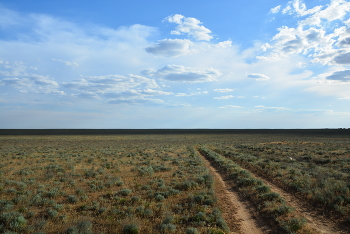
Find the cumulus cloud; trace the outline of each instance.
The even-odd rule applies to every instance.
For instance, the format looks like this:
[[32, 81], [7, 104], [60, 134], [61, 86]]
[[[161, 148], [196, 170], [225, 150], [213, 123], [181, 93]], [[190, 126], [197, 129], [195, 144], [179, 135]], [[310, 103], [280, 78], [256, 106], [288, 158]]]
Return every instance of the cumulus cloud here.
[[215, 92], [230, 92], [235, 91], [233, 89], [225, 88], [223, 89], [214, 89]]
[[246, 75], [248, 76], [246, 77], [261, 81], [269, 80], [271, 78], [263, 74], [251, 73]]
[[[349, 64], [347, 55], [350, 51], [350, 30], [347, 28], [350, 21], [346, 20], [346, 15], [350, 10], [350, 3], [343, 0], [332, 0], [330, 4], [322, 6], [317, 6], [311, 9], [307, 9], [306, 5], [300, 0], [293, 0], [288, 3], [287, 7], [282, 10], [282, 14], [292, 14], [296, 16], [306, 18], [299, 21], [296, 27], [281, 26], [278, 30], [279, 32], [273, 37], [272, 42], [263, 44], [262, 50], [269, 52], [264, 56], [259, 56], [256, 58], [267, 61], [273, 61], [295, 54], [300, 54], [308, 56], [312, 62], [326, 65], [341, 64]], [[337, 20], [337, 24], [333, 24]]]
[[64, 92], [59, 90], [59, 84], [52, 78], [48, 76], [39, 75], [31, 72], [36, 69], [36, 68], [25, 65], [23, 62], [17, 61], [16, 62], [2, 61], [0, 64], [0, 86], [11, 86], [17, 89], [21, 92], [47, 93], [58, 94], [64, 95]]
[[178, 14], [174, 14], [176, 15], [169, 16], [164, 19], [170, 23], [174, 23], [178, 24], [178, 25], [175, 30], [171, 32], [172, 34], [179, 35], [184, 33], [189, 35], [193, 37], [193, 38], [197, 40], [210, 41], [213, 37], [210, 35], [211, 31], [203, 26], [201, 22], [198, 19], [190, 17], [186, 17], [182, 15]]
[[335, 72], [332, 74], [328, 76], [326, 76], [327, 81], [328, 80], [331, 80], [345, 82], [349, 82], [350, 80], [350, 70], [345, 70], [343, 71], [339, 71]]
[[65, 64], [67, 66], [73, 67], [77, 67], [80, 65], [78, 63], [67, 61], [65, 61], [61, 59], [54, 59], [54, 58], [51, 60], [61, 62]]
[[228, 96], [214, 97], [213, 99], [221, 100], [233, 98], [235, 96], [231, 95], [226, 95]]
[[157, 89], [159, 87], [154, 80], [140, 76], [130, 74], [129, 76], [113, 75], [99, 76], [89, 77], [70, 82], [63, 83], [63, 88], [78, 91], [71, 96], [88, 99], [105, 99], [107, 104], [164, 104], [164, 100], [153, 98], [155, 96], [172, 95], [172, 92], [167, 92]]
[[341, 54], [334, 57], [334, 62], [338, 64], [350, 64], [350, 52], [342, 54]]
[[337, 45], [340, 47], [349, 47], [350, 45], [350, 37], [347, 37], [342, 40], [341, 39]]
[[145, 48], [146, 52], [153, 54], [157, 56], [166, 57], [176, 57], [184, 55], [191, 53], [191, 49], [190, 48], [193, 43], [189, 40], [185, 39], [165, 39], [160, 41], [152, 46]]
[[150, 89], [160, 87], [156, 84], [155, 80], [147, 78], [140, 76], [130, 74], [129, 76], [113, 75], [99, 76], [95, 76], [79, 79], [75, 81], [71, 82], [64, 82], [63, 87], [84, 93], [105, 94], [103, 95], [112, 94], [119, 94], [124, 92], [128, 92], [132, 89], [138, 88], [143, 89]]
[[214, 45], [213, 46], [213, 47], [220, 48], [227, 48], [232, 47], [232, 41], [230, 40], [226, 40], [228, 41], [223, 41], [218, 43]]
[[146, 76], [149, 76], [158, 78], [170, 81], [185, 82], [189, 82], [193, 83], [200, 82], [205, 82], [216, 81], [218, 77], [222, 75], [219, 71], [213, 68], [204, 69], [200, 69], [178, 65], [169, 65], [157, 70], [147, 69], [149, 70], [143, 70], [141, 73]]

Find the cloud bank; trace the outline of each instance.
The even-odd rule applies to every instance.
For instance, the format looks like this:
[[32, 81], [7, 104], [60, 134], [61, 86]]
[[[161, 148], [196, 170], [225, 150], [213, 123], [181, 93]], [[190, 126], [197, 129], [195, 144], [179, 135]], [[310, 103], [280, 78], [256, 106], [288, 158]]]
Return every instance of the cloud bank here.
[[207, 82], [216, 81], [222, 74], [217, 70], [213, 68], [204, 69], [199, 69], [190, 67], [186, 67], [181, 65], [169, 65], [157, 70], [148, 69], [142, 71], [142, 74], [146, 76], [154, 77], [169, 81], [178, 82], [188, 82], [192, 83]]

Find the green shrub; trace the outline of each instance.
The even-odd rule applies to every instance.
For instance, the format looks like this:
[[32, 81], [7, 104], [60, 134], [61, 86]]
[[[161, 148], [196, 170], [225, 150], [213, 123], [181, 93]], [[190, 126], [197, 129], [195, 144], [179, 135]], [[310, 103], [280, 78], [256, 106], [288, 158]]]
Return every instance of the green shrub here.
[[70, 203], [75, 203], [79, 200], [78, 199], [75, 195], [69, 195], [67, 198], [67, 202]]
[[161, 202], [165, 200], [164, 196], [163, 196], [159, 194], [155, 196], [155, 200], [159, 202]]
[[7, 213], [2, 213], [0, 216], [0, 225], [12, 231], [21, 231], [25, 228], [27, 221], [23, 216], [23, 215], [17, 212], [9, 212]]
[[132, 193], [133, 192], [129, 189], [122, 189], [124, 190], [120, 190], [118, 193], [119, 195], [126, 196]]
[[257, 186], [256, 191], [260, 194], [262, 194], [267, 193], [271, 191], [270, 187], [266, 185], [262, 185], [258, 187]]
[[278, 193], [274, 192], [270, 192], [265, 194], [260, 195], [260, 198], [265, 201], [274, 201], [272, 200], [278, 201], [282, 201], [283, 197], [282, 199], [281, 197]]
[[57, 210], [49, 209], [47, 212], [49, 217], [52, 218], [56, 218], [58, 215], [58, 211]]
[[168, 233], [174, 233], [176, 230], [176, 225], [175, 225], [171, 223], [162, 223], [160, 226], [160, 228], [163, 232]]
[[191, 227], [186, 229], [186, 234], [200, 234], [200, 232], [195, 228]]
[[295, 233], [302, 228], [306, 224], [306, 220], [303, 218], [294, 218], [292, 219], [282, 223], [282, 226], [287, 232], [292, 234]]
[[124, 225], [122, 232], [125, 234], [137, 234], [139, 233], [139, 229], [138, 225], [137, 225], [133, 223], [134, 224], [130, 224]]

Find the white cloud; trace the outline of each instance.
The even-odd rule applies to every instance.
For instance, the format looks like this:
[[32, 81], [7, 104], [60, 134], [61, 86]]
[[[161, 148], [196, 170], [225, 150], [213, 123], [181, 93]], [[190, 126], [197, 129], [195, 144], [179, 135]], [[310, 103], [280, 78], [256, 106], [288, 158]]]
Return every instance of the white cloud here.
[[160, 41], [156, 44], [152, 46], [145, 48], [146, 52], [153, 54], [157, 56], [166, 57], [176, 57], [186, 55], [194, 51], [190, 49], [190, 48], [193, 43], [189, 40], [185, 39], [165, 39]]
[[194, 96], [199, 95], [208, 94], [208, 91], [205, 91], [201, 92], [196, 92], [188, 94], [184, 93], [178, 93], [174, 96], [181, 97], [190, 96]]
[[175, 30], [171, 32], [172, 34], [179, 35], [183, 33], [185, 33], [191, 36], [197, 40], [199, 40], [210, 41], [213, 37], [210, 35], [211, 31], [203, 26], [201, 22], [197, 19], [190, 17], [183, 17], [185, 16], [178, 14], [174, 14], [176, 15], [169, 16], [165, 18], [165, 20], [169, 21], [167, 22], [179, 24], [178, 25]]
[[147, 95], [153, 95], [151, 96], [158, 95], [170, 95], [174, 94], [171, 92], [167, 92], [159, 90], [149, 89], [150, 88], [143, 90], [142, 89], [141, 93]]
[[79, 64], [74, 62], [66, 61], [65, 61], [61, 59], [54, 59], [54, 58], [51, 60], [61, 62], [65, 64], [66, 66], [77, 67], [79, 66]]
[[274, 14], [278, 13], [280, 11], [281, 7], [281, 5], [280, 5], [278, 6], [277, 6], [271, 9], [270, 12]]
[[59, 90], [59, 84], [52, 78], [48, 76], [39, 75], [31, 72], [34, 70], [36, 70], [36, 68], [25, 65], [23, 62], [18, 61], [11, 63], [7, 61], [3, 61], [0, 64], [0, 86], [11, 86], [17, 89], [21, 92], [28, 93], [26, 92], [43, 93], [49, 94], [48, 93], [64, 95], [64, 92]]
[[164, 102], [163, 100], [159, 99], [154, 99], [143, 97], [120, 97], [120, 98], [108, 100], [107, 104], [163, 104]]
[[265, 81], [271, 79], [271, 78], [263, 74], [251, 73], [246, 75], [248, 76], [246, 77], [250, 78], [260, 81]]
[[235, 90], [233, 89], [226, 88], [222, 89], [214, 89], [215, 92], [231, 92]]
[[[350, 52], [350, 31], [346, 26], [348, 21], [344, 20], [346, 15], [350, 10], [350, 3], [342, 0], [332, 0], [329, 5], [321, 6], [317, 6], [311, 9], [307, 9], [305, 4], [300, 0], [295, 0], [289, 2], [287, 7], [281, 13], [295, 14], [298, 17], [307, 16], [306, 19], [300, 20], [296, 27], [281, 26], [278, 30], [280, 31], [273, 38], [271, 43], [267, 43], [261, 48], [265, 51], [268, 51], [267, 55], [256, 57], [260, 60], [273, 61], [295, 54], [301, 54], [309, 57], [312, 62], [326, 65], [341, 64], [350, 64], [347, 60]], [[340, 20], [336, 24], [332, 23], [336, 20]]]
[[161, 95], [168, 95], [168, 93], [159, 91], [152, 89], [159, 87], [154, 80], [140, 76], [130, 74], [129, 76], [114, 75], [98, 76], [84, 78], [77, 80], [73, 82], [64, 82], [63, 87], [67, 89], [74, 90], [80, 92], [75, 96], [82, 97], [90, 98], [105, 97], [111, 99], [118, 98], [118, 100], [123, 100], [127, 102], [133, 100], [133, 102], [137, 99], [145, 99], [146, 96]]
[[226, 40], [228, 41], [223, 41], [218, 43], [215, 45], [214, 46], [214, 47], [219, 48], [227, 48], [232, 47], [232, 41], [230, 40]]
[[244, 108], [240, 106], [231, 105], [227, 105], [222, 107], [217, 107], [220, 108]]
[[222, 75], [218, 70], [212, 68], [204, 69], [200, 69], [178, 65], [169, 65], [157, 70], [147, 69], [149, 70], [143, 70], [142, 73], [143, 75], [148, 76], [154, 77], [170, 81], [185, 82], [197, 83], [198, 82], [205, 82], [216, 81], [218, 77]]
[[346, 100], [350, 100], [350, 99], [349, 95], [348, 97], [343, 97], [337, 99]]
[[320, 11], [320, 8], [321, 10], [323, 6], [317, 6], [311, 9], [308, 9], [307, 11], [306, 5], [300, 0], [296, 0], [292, 1], [289, 1], [287, 7], [281, 12], [284, 14], [288, 13], [291, 14], [295, 13], [299, 16], [303, 16], [311, 14], [313, 14]]
[[285, 110], [291, 110], [290, 108], [282, 107], [268, 107], [261, 105], [257, 105], [259, 106], [254, 106], [255, 108], [259, 108], [267, 110], [271, 109], [270, 110], [282, 111]]
[[235, 96], [231, 95], [226, 95], [228, 96], [214, 97], [213, 99], [221, 100], [233, 98]]

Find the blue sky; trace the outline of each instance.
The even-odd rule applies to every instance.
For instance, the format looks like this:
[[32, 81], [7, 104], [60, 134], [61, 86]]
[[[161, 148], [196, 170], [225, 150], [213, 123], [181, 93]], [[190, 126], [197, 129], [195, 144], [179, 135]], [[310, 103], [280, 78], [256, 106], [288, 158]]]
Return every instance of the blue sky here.
[[0, 5], [0, 128], [325, 128], [350, 127], [350, 19], [350, 2], [342, 0], [279, 1], [275, 0], [236, 1], [232, 0], [208, 1], [47, 1], [35, 0], [31, 1], [1, 0]]

